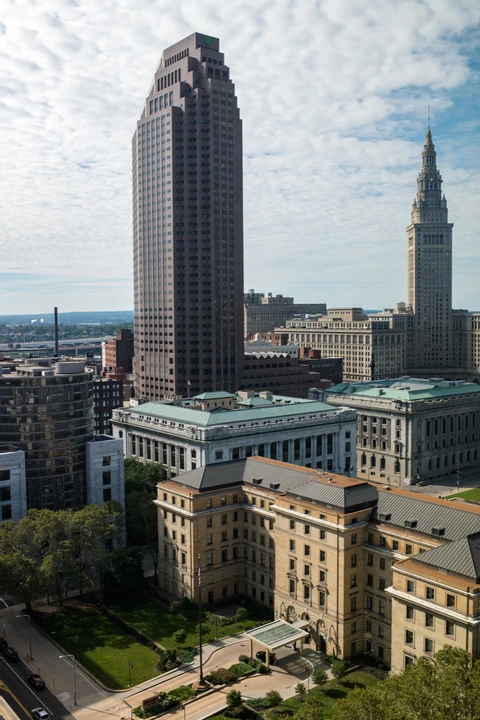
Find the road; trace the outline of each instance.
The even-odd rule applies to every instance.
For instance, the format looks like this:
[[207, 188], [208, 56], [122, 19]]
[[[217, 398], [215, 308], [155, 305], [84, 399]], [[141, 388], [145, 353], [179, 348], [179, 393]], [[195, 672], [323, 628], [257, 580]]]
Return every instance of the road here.
[[32, 720], [31, 709], [41, 707], [46, 710], [52, 720], [74, 720], [74, 718], [56, 696], [52, 694], [48, 688], [37, 691], [27, 683], [26, 678], [31, 672], [24, 663], [20, 661], [12, 663], [0, 656], [0, 693], [22, 720]]

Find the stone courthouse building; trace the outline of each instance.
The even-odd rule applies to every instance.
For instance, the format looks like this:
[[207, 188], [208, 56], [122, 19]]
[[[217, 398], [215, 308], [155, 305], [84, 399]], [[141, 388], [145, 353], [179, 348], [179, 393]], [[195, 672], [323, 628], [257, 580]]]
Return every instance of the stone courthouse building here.
[[297, 466], [265, 458], [253, 457], [203, 466], [158, 485], [159, 551], [159, 583], [167, 600], [188, 596], [198, 600], [198, 566], [200, 557], [203, 602], [209, 604], [243, 594], [270, 608], [276, 619], [307, 621], [313, 647], [346, 658], [358, 652], [368, 652], [398, 671], [421, 656], [430, 657], [446, 643], [464, 648], [479, 657], [480, 591], [480, 512], [479, 506], [422, 496], [407, 490], [386, 487], [319, 470]]

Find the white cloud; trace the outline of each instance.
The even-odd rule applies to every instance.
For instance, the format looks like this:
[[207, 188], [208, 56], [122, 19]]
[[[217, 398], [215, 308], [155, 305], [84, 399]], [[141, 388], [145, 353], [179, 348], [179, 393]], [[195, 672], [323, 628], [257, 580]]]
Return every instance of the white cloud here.
[[456, 305], [480, 308], [477, 286], [479, 207], [479, 80], [473, 64], [478, 50], [480, 6], [476, 0], [373, 0], [366, 5], [350, 0], [276, 0], [180, 2], [55, 0], [24, 4], [9, 2], [0, 27], [0, 182], [2, 187], [0, 268], [34, 274], [38, 280], [22, 283], [13, 292], [12, 283], [0, 283], [0, 312], [46, 311], [56, 303], [64, 310], [131, 307], [131, 137], [162, 49], [196, 30], [218, 36], [236, 86], [244, 126], [245, 286], [293, 295], [299, 299], [377, 307], [405, 298], [405, 236], [425, 132], [427, 104], [432, 106], [433, 130], [451, 216], [455, 223]]

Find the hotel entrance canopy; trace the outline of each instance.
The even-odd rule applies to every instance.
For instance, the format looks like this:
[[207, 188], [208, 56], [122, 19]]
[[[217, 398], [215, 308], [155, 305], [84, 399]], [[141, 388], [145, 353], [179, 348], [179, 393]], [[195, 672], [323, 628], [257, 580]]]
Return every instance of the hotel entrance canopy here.
[[308, 622], [300, 622], [293, 624], [289, 623], [283, 620], [277, 620], [244, 633], [250, 638], [250, 653], [253, 657], [253, 641], [257, 642], [265, 648], [266, 652], [266, 664], [268, 668], [270, 664], [270, 653], [279, 648], [299, 641], [300, 643], [300, 652], [303, 652], [303, 641], [310, 634], [299, 626], [308, 624]]

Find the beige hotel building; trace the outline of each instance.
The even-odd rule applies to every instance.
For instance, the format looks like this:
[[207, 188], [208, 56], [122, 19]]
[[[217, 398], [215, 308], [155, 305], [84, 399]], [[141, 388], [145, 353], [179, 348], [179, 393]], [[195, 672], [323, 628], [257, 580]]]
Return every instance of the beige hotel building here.
[[480, 506], [431, 498], [406, 490], [386, 487], [319, 470], [292, 465], [265, 458], [253, 457], [234, 461], [203, 466], [158, 485], [159, 551], [159, 584], [167, 601], [186, 596], [198, 599], [197, 575], [199, 554], [202, 574], [202, 602], [209, 604], [243, 594], [270, 608], [276, 618], [307, 621], [313, 648], [346, 658], [358, 652], [371, 653], [397, 672], [420, 657], [430, 657], [446, 643], [467, 649], [475, 657], [479, 657], [480, 591]]

